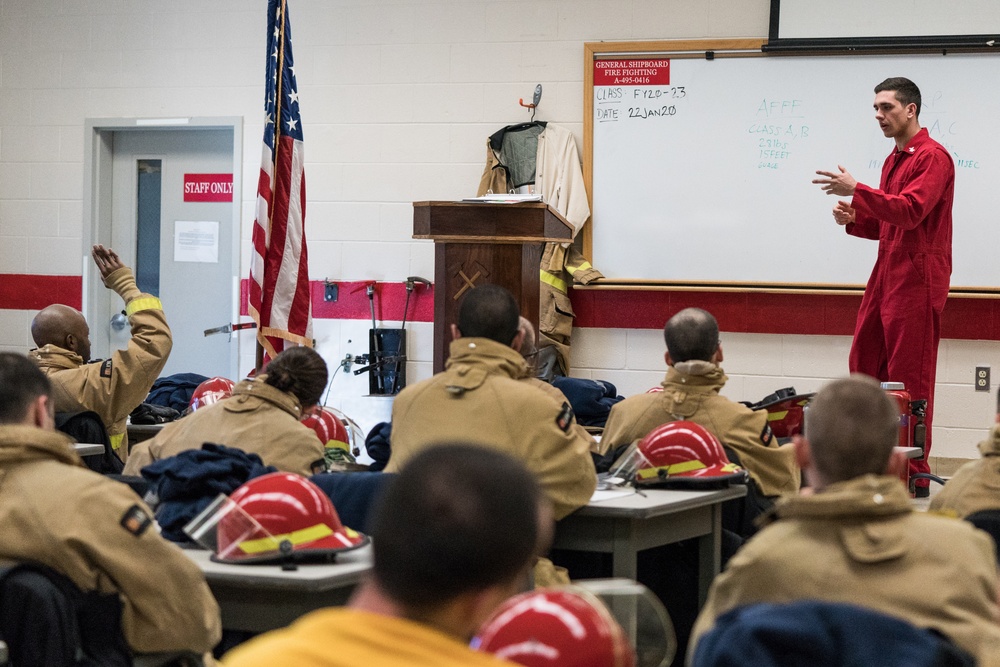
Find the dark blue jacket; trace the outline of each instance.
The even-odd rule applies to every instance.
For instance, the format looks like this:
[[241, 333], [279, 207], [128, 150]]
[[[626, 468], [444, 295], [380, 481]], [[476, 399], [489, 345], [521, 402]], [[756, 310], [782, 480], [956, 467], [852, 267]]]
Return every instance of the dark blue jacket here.
[[188, 537], [183, 532], [183, 527], [217, 497], [220, 493], [229, 495], [247, 481], [267, 473], [277, 471], [275, 467], [265, 466], [258, 455], [217, 444], [205, 443], [200, 450], [188, 450], [174, 456], [159, 460], [143, 468], [140, 473], [150, 484], [150, 493], [156, 497], [155, 516], [162, 530], [163, 537], [174, 542], [189, 542]]
[[700, 638], [691, 667], [806, 667], [918, 667], [973, 666], [975, 662], [972, 657], [933, 631], [916, 627], [905, 621], [868, 609], [851, 605], [814, 601], [801, 601], [785, 604], [756, 604], [733, 609], [718, 618], [714, 628]]

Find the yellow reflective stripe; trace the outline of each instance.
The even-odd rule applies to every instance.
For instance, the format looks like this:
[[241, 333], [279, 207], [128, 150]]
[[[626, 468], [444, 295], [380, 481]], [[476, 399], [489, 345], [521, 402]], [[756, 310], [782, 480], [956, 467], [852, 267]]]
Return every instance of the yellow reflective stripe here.
[[300, 544], [315, 541], [333, 534], [333, 530], [325, 524], [316, 524], [316, 525], [281, 535], [244, 541], [239, 546], [240, 550], [247, 554], [256, 554], [271, 551], [277, 551], [281, 542], [288, 540], [293, 546]]
[[350, 452], [350, 448], [348, 443], [342, 441], [336, 440], [331, 440], [326, 443], [325, 447], [328, 449], [335, 448], [340, 449], [346, 452]]
[[113, 450], [119, 449], [126, 434], [122, 433], [123, 434], [111, 435], [109, 437]]
[[[636, 475], [638, 479], [642, 480], [659, 477], [661, 469], [668, 476], [708, 468], [702, 462], [695, 460], [654, 468], [648, 468], [637, 471]], [[743, 469], [739, 466], [730, 462], [721, 467], [720, 472], [731, 473], [738, 472]]]
[[576, 266], [566, 265], [565, 268], [572, 274], [580, 270], [584, 270], [591, 269], [592, 265], [587, 261], [585, 261], [580, 264]]
[[648, 468], [639, 470], [636, 474], [639, 479], [646, 479], [659, 476], [659, 471], [663, 470], [667, 476], [706, 468], [702, 462], [694, 460], [674, 464], [669, 466], [663, 466], [655, 468]]
[[540, 280], [543, 282], [548, 284], [563, 293], [567, 293], [568, 289], [567, 283], [561, 279], [544, 270], [540, 270]]
[[767, 417], [768, 421], [775, 421], [784, 419], [788, 414], [789, 411], [785, 411], [775, 412], [768, 413]]
[[126, 307], [126, 315], [130, 316], [137, 312], [145, 310], [162, 310], [162, 304], [159, 298], [153, 297], [144, 297], [131, 300]]

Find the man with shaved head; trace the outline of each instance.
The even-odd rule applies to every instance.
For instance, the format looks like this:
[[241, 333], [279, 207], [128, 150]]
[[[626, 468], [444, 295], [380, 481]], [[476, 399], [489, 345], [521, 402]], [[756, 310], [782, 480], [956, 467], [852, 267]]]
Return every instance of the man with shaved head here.
[[720, 391], [728, 379], [720, 365], [724, 358], [717, 320], [707, 311], [697, 308], [687, 308], [676, 313], [665, 325], [664, 334], [667, 350], [665, 355], [668, 371], [660, 392], [642, 394], [628, 398], [612, 407], [602, 439], [602, 444], [613, 448], [640, 439], [657, 426], [669, 422], [683, 420], [696, 422], [710, 431], [727, 447], [734, 451], [764, 496], [773, 499], [781, 495], [798, 492], [801, 477], [791, 445], [779, 446], [769, 427], [766, 410], [754, 411], [721, 395]]
[[49, 378], [53, 386], [52, 395], [56, 412], [93, 411], [99, 415], [107, 430], [113, 447], [123, 461], [127, 456], [126, 418], [144, 400], [167, 360], [172, 344], [171, 335], [159, 299], [138, 289], [131, 269], [124, 265], [114, 251], [97, 244], [92, 250], [92, 256], [106, 286], [122, 297], [131, 328], [131, 338], [126, 350], [116, 350], [108, 360], [91, 362], [91, 347], [88, 324], [81, 312], [62, 304], [54, 304], [40, 311], [32, 321], [31, 332], [37, 348], [30, 352], [30, 356]]

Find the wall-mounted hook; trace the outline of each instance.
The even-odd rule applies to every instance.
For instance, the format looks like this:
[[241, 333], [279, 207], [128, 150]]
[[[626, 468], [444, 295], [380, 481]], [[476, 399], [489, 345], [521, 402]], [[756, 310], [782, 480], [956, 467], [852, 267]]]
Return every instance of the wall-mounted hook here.
[[532, 101], [529, 105], [524, 103], [523, 98], [519, 98], [519, 105], [531, 110], [531, 116], [530, 120], [534, 122], [535, 110], [540, 102], [542, 94], [542, 84], [537, 84], [534, 91]]

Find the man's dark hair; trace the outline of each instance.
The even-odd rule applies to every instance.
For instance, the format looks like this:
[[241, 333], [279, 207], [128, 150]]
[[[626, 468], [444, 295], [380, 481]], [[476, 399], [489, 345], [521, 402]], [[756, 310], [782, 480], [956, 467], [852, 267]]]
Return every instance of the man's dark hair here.
[[507, 346], [511, 345], [518, 331], [520, 314], [516, 299], [509, 291], [500, 286], [488, 284], [471, 289], [465, 296], [459, 308], [457, 327], [463, 337], [484, 337]]
[[896, 99], [905, 107], [910, 104], [915, 104], [916, 108], [916, 116], [919, 118], [921, 107], [921, 94], [919, 89], [915, 83], [908, 79], [903, 77], [890, 77], [885, 80], [874, 88], [875, 93], [886, 91], [894, 92]]
[[32, 402], [40, 396], [49, 396], [51, 392], [51, 384], [43, 372], [29, 359], [23, 355], [9, 352], [0, 352], [0, 424], [13, 424], [23, 421]]
[[378, 501], [371, 531], [374, 553], [374, 577], [387, 595], [411, 611], [430, 610], [461, 595], [511, 581], [537, 554], [541, 491], [536, 479], [521, 463], [500, 451], [464, 444], [447, 444], [428, 448], [409, 460]]
[[668, 320], [664, 328], [664, 336], [668, 352], [674, 363], [695, 360], [710, 361], [719, 347], [719, 330], [717, 320], [707, 311], [697, 308], [687, 308], [677, 313]]
[[328, 375], [327, 365], [321, 356], [309, 347], [291, 347], [281, 352], [272, 359], [264, 370], [266, 374], [265, 383], [283, 391], [293, 394], [299, 401], [303, 408], [308, 408], [318, 403], [326, 387]]

